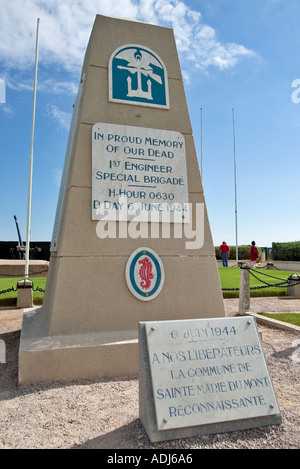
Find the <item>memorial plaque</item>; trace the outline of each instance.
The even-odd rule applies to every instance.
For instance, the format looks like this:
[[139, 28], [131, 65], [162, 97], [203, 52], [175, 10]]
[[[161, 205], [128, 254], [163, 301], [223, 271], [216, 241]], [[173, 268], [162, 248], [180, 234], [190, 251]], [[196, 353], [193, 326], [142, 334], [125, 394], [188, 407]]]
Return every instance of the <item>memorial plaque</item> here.
[[[216, 433], [222, 431], [222, 422], [226, 422], [223, 431], [280, 423], [280, 412], [257, 329], [255, 318], [247, 317], [151, 322], [144, 322], [146, 345], [148, 349], [148, 362], [151, 378], [153, 403], [155, 411], [156, 430], [159, 432], [186, 427], [197, 427], [201, 434], [200, 427], [204, 426], [208, 433], [212, 433], [213, 426], [217, 425]], [[243, 422], [241, 427], [238, 422]]]
[[186, 161], [185, 140], [183, 135], [179, 132], [103, 123], [98, 123], [93, 126], [92, 137], [92, 219], [97, 220], [105, 218], [105, 220], [131, 220], [139, 216], [139, 221], [158, 221], [189, 222], [188, 190]]

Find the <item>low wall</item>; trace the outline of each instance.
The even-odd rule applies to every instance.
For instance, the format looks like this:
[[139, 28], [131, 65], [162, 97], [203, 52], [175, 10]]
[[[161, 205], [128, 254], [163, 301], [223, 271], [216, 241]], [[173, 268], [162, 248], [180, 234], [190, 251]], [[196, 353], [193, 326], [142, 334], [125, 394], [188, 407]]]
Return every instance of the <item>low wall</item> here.
[[[25, 260], [0, 259], [0, 278], [21, 277], [25, 277]], [[49, 261], [37, 260], [29, 260], [29, 277], [47, 277]]]
[[292, 261], [277, 261], [271, 260], [273, 261], [269, 261], [269, 265], [271, 263], [275, 269], [290, 271], [300, 272], [300, 262]]

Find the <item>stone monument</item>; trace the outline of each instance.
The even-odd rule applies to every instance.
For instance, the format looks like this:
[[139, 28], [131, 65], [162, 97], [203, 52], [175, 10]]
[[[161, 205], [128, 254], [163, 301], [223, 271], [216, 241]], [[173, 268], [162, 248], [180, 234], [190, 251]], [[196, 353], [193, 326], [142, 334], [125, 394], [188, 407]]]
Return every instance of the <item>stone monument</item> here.
[[136, 375], [138, 371], [138, 322], [143, 321], [173, 320], [224, 316], [224, 306], [211, 234], [178, 57], [172, 29], [126, 20], [97, 15], [86, 52], [78, 94], [74, 106], [53, 232], [50, 263], [43, 306], [24, 315], [19, 356], [19, 383]]

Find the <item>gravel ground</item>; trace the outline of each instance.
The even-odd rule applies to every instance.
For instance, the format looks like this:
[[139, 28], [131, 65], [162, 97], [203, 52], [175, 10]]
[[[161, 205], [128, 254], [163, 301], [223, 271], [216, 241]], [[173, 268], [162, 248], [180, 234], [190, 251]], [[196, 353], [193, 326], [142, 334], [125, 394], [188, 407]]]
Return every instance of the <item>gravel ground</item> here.
[[[298, 349], [300, 345], [300, 333], [259, 326], [262, 336], [264, 350], [282, 414], [282, 424], [269, 427], [182, 439], [152, 444], [149, 440], [139, 420], [138, 401], [138, 378], [117, 380], [103, 380], [98, 382], [80, 381], [68, 384], [56, 383], [17, 387], [18, 350], [20, 334], [22, 310], [0, 310], [0, 339], [5, 340], [7, 355], [5, 364], [0, 364], [0, 449], [70, 449], [74, 448], [131, 449], [190, 449], [300, 449], [300, 408], [299, 404], [300, 384], [300, 365]], [[275, 299], [251, 299], [251, 311], [273, 311], [278, 313], [288, 311], [300, 312], [300, 300], [284, 300]], [[237, 307], [237, 300], [225, 300], [226, 313], [230, 316], [236, 315]]]

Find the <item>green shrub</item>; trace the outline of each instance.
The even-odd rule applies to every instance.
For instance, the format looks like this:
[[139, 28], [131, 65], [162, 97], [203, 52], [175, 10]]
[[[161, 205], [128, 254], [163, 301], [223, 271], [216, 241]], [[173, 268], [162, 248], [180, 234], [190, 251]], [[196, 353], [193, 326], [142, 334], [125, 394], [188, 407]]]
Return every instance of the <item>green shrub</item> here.
[[273, 260], [294, 261], [300, 261], [300, 241], [297, 241], [293, 242], [287, 242], [283, 243], [275, 242], [272, 243], [272, 256]]

